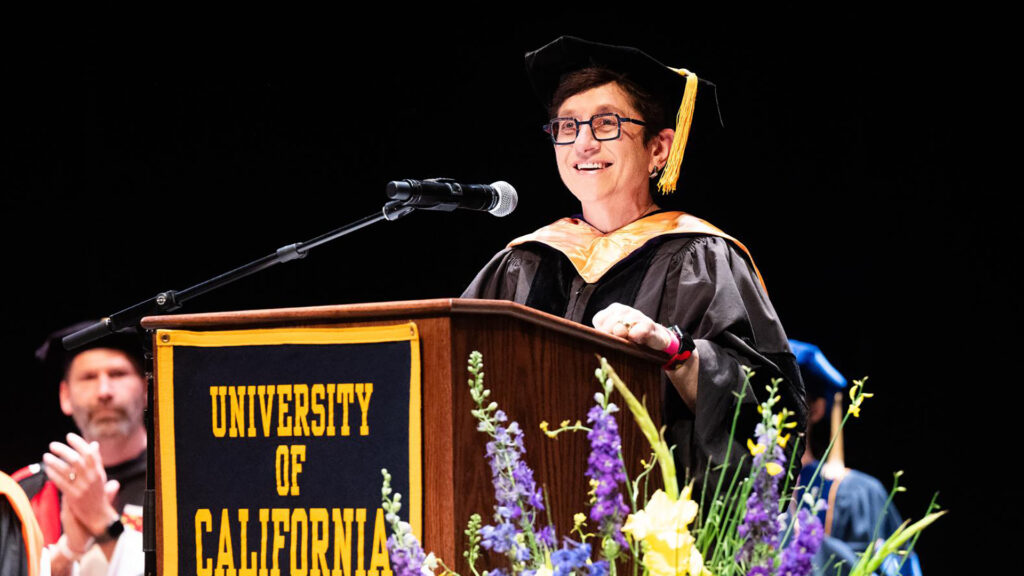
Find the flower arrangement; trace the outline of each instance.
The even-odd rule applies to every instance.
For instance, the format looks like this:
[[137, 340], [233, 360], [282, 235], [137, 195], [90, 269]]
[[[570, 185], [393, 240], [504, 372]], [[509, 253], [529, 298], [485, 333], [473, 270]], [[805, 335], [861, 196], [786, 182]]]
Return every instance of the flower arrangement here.
[[[812, 572], [812, 559], [822, 542], [823, 532], [817, 513], [825, 504], [808, 490], [795, 502], [789, 484], [793, 463], [788, 463], [784, 448], [794, 439], [792, 413], [775, 407], [779, 401], [777, 381], [768, 387], [767, 399], [758, 406], [761, 419], [747, 445], [752, 461], [746, 476], [742, 466], [723, 466], [712, 495], [704, 485], [704, 511], [693, 497], [693, 484], [680, 489], [670, 449], [645, 408], [602, 357], [596, 376], [601, 385], [585, 423], [564, 421], [556, 428], [541, 422], [541, 429], [552, 439], [563, 433], [586, 432], [590, 447], [586, 474], [591, 485], [589, 514], [576, 514], [572, 531], [576, 539], [564, 538], [559, 545], [554, 528], [545, 520], [543, 496], [526, 461], [522, 430], [494, 403], [485, 387], [482, 356], [476, 351], [469, 358], [469, 387], [478, 431], [487, 435], [486, 457], [490, 467], [496, 502], [490, 525], [474, 513], [465, 530], [468, 546], [463, 555], [473, 576], [614, 576], [629, 558], [634, 576], [705, 576], [757, 575], [802, 576]], [[425, 553], [406, 522], [400, 521], [401, 495], [392, 493], [389, 474], [383, 470], [382, 505], [393, 533], [387, 541], [394, 576], [432, 576], [439, 567], [448, 575], [459, 576], [431, 554]], [[870, 574], [908, 543], [910, 549], [923, 529], [945, 512], [933, 512], [934, 500], [924, 518], [913, 524], [905, 523], [891, 535], [868, 549], [849, 573], [858, 576]], [[635, 479], [629, 480], [623, 460], [613, 393], [619, 393], [654, 453]], [[857, 416], [867, 395], [863, 379], [852, 386], [850, 407], [844, 420]], [[505, 556], [508, 568], [478, 569], [482, 549]], [[648, 480], [657, 468], [664, 486], [646, 498]], [[743, 390], [748, 388], [752, 372], [746, 371]], [[737, 402], [733, 435], [741, 403]], [[898, 478], [889, 499], [899, 490]]]

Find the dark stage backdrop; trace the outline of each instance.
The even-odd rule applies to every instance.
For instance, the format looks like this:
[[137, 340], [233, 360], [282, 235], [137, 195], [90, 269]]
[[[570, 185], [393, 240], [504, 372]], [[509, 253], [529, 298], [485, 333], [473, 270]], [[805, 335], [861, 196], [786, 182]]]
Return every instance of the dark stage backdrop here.
[[44, 381], [31, 355], [49, 331], [81, 319], [109, 314], [165, 289], [181, 289], [293, 242], [305, 240], [380, 209], [388, 180], [444, 176], [475, 184], [507, 179], [520, 192], [520, 209], [503, 220], [479, 213], [418, 213], [396, 223], [383, 223], [187, 305], [191, 312], [457, 296], [489, 257], [510, 239], [579, 209], [558, 179], [550, 147], [539, 127], [546, 119], [523, 74], [522, 54], [564, 33], [641, 47], [671, 65], [686, 67], [717, 83], [727, 131], [713, 153], [696, 151], [683, 168], [687, 184], [673, 204], [709, 220], [746, 243], [754, 254], [789, 336], [818, 344], [847, 377], [869, 376], [870, 399], [847, 433], [848, 463], [888, 482], [897, 469], [910, 489], [896, 501], [905, 516], [919, 518], [935, 490], [952, 513], [926, 532], [919, 545], [926, 574], [950, 573], [987, 562], [975, 534], [984, 534], [990, 551], [1021, 533], [1013, 507], [1000, 504], [1017, 482], [990, 478], [1016, 455], [997, 448], [1019, 400], [1012, 336], [1021, 305], [1009, 278], [1015, 260], [1001, 255], [1011, 242], [1010, 218], [985, 179], [1000, 157], [992, 136], [999, 125], [999, 75], [987, 48], [965, 49], [950, 30], [969, 21], [880, 23], [891, 15], [807, 15], [784, 9], [770, 19], [693, 18], [668, 30], [658, 13], [608, 18], [501, 8], [496, 15], [460, 14], [455, 21], [427, 12], [359, 18], [343, 14], [268, 14], [274, 25], [219, 24], [197, 34], [192, 25], [171, 31], [153, 14], [120, 31], [83, 27], [71, 36], [49, 31], [11, 41], [5, 57], [3, 138], [4, 358], [10, 372], [0, 405], [0, 465], [6, 472], [39, 459], [47, 444], [72, 426], [59, 412], [56, 383]]

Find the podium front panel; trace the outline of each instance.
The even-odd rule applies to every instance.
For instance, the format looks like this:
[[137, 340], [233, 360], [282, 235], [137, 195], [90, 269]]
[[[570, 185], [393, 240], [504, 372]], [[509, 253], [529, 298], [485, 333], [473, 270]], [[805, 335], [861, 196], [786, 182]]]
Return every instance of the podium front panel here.
[[338, 573], [390, 576], [380, 489], [382, 468], [388, 468], [394, 489], [403, 495], [402, 515], [422, 537], [422, 489], [420, 379], [420, 339], [415, 322], [394, 325], [345, 328], [301, 328], [211, 331], [160, 330], [156, 333], [159, 496], [159, 561], [161, 575], [265, 574], [264, 569], [286, 574]]

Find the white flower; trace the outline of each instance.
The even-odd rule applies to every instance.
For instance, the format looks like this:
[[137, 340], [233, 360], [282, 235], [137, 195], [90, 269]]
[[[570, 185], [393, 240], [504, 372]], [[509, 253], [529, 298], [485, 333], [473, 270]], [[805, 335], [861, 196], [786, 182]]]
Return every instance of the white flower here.
[[438, 566], [438, 561], [433, 552], [430, 552], [425, 558], [422, 565], [421, 570], [422, 576], [435, 576], [434, 572]]

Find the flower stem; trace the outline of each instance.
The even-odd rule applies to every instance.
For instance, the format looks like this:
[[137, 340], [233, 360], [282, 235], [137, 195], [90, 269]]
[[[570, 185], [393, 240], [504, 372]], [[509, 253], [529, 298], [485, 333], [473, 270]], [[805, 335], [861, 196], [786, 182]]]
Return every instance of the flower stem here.
[[643, 403], [638, 400], [610, 366], [605, 358], [600, 358], [601, 368], [607, 378], [611, 379], [616, 389], [623, 397], [635, 420], [655, 453], [662, 476], [666, 494], [674, 501], [678, 499], [679, 491], [674, 462], [671, 452], [667, 445], [661, 432], [656, 428], [650, 415]]

